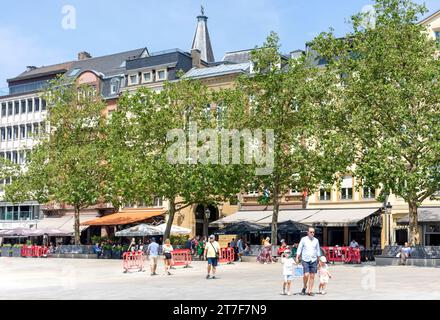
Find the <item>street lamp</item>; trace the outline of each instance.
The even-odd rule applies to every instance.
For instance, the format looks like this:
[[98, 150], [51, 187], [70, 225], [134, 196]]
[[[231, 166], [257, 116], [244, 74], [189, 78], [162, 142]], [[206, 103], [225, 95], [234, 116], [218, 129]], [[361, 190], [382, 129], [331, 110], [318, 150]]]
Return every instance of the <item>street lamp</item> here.
[[209, 235], [208, 236], [209, 228], [209, 221], [211, 213], [211, 211], [206, 207], [204, 211], [204, 215], [205, 219], [204, 224], [204, 234], [207, 238]]
[[387, 233], [387, 237], [388, 245], [392, 246], [391, 241], [391, 216], [392, 206], [389, 201], [387, 203], [385, 206], [385, 211], [387, 222], [387, 226], [388, 228]]

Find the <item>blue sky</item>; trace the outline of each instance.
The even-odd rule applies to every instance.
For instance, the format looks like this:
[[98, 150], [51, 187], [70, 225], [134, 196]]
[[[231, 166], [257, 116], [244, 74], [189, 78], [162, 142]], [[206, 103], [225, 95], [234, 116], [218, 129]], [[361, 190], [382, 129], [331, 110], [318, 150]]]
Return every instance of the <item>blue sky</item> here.
[[[218, 61], [225, 52], [251, 48], [262, 43], [271, 30], [279, 32], [283, 52], [304, 48], [304, 44], [320, 32], [332, 27], [339, 36], [350, 30], [347, 19], [366, 5], [372, 5], [372, 0], [127, 0], [123, 1], [107, 0], [15, 0], [2, 5], [0, 13], [0, 88], [6, 86], [6, 79], [17, 75], [23, 71], [27, 65], [42, 66], [76, 59], [78, 51], [87, 51], [96, 56], [143, 47], [147, 47], [152, 52], [173, 48], [190, 49], [201, 4], [205, 6], [205, 14], [209, 17], [208, 24], [215, 56]], [[61, 11], [65, 5], [74, 6], [76, 13], [76, 29], [64, 29], [62, 23], [65, 16]], [[431, 12], [440, 9], [439, 0], [425, 0], [426, 5]]]

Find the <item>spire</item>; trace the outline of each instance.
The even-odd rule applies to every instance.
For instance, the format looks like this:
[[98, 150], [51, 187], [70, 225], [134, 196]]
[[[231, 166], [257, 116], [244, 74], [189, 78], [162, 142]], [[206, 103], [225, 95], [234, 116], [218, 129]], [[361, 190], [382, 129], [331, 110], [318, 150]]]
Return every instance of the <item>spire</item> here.
[[201, 15], [197, 16], [197, 25], [192, 45], [192, 49], [196, 49], [200, 50], [201, 54], [201, 59], [207, 62], [214, 62], [214, 57], [212, 48], [209, 34], [207, 25], [207, 21], [208, 17], [204, 13], [204, 8], [205, 7], [201, 6]]

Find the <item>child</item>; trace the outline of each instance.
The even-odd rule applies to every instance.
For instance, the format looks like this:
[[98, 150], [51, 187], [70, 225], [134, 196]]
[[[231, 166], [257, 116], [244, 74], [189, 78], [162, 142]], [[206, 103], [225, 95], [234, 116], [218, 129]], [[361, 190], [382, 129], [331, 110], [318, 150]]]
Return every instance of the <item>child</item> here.
[[328, 269], [328, 265], [326, 264], [327, 260], [325, 256], [321, 256], [319, 259], [319, 263], [318, 272], [320, 279], [319, 291], [318, 294], [322, 294], [323, 295], [327, 293], [324, 290], [329, 280], [329, 278], [333, 278], [332, 277]]
[[287, 295], [291, 296], [291, 283], [293, 279], [293, 270], [294, 260], [290, 255], [291, 252], [289, 247], [287, 247], [282, 254], [281, 258], [281, 262], [283, 265], [283, 276], [284, 278], [282, 295], [286, 295], [286, 288], [287, 290]]

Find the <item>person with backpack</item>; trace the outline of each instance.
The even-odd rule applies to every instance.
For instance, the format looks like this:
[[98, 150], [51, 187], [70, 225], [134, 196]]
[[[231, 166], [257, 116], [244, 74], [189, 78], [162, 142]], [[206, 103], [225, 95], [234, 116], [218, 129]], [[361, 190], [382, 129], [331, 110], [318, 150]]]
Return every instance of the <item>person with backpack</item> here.
[[217, 241], [215, 241], [215, 236], [211, 234], [208, 241], [205, 246], [204, 256], [208, 261], [207, 274], [206, 279], [210, 279], [211, 269], [212, 271], [212, 279], [215, 279], [216, 269], [216, 268], [218, 264], [218, 260], [220, 247]]

